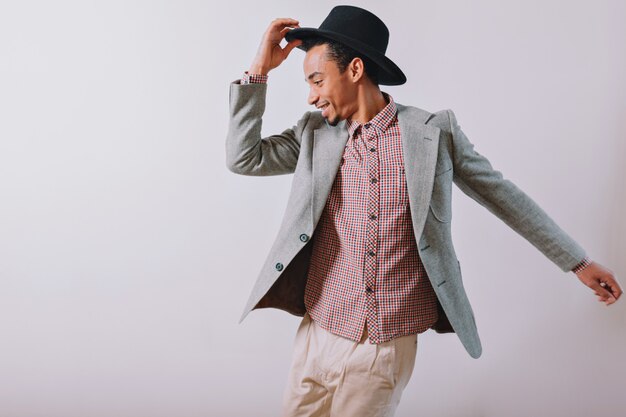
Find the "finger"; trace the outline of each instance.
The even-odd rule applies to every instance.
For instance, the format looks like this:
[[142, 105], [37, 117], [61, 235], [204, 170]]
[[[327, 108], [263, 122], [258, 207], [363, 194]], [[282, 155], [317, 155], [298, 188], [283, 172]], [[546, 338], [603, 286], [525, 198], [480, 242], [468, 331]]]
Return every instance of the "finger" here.
[[274, 19], [269, 26], [266, 31], [267, 34], [274, 34], [279, 33], [283, 34], [280, 32], [286, 28], [298, 26], [298, 21], [291, 19]]
[[288, 18], [277, 18], [272, 21], [270, 26], [274, 27], [275, 28], [281, 26], [291, 26], [299, 24], [299, 21], [294, 19]]
[[623, 291], [615, 279], [609, 279], [606, 284], [608, 288], [613, 295], [616, 299], [620, 297], [623, 292]]
[[590, 288], [592, 288], [596, 293], [605, 298], [612, 297], [612, 293], [610, 292], [602, 286], [597, 282], [594, 282], [590, 284]]
[[284, 47], [285, 59], [295, 47], [299, 46], [302, 42], [302, 40], [297, 39], [288, 43], [288, 44]]
[[270, 26], [266, 32], [265, 35], [266, 38], [271, 40], [272, 45], [278, 44], [284, 39], [287, 32], [296, 28], [300, 26], [298, 24], [294, 27], [289, 26], [287, 27], [282, 27], [280, 26], [276, 27]]
[[606, 303], [604, 304], [607, 305], [607, 306], [613, 304], [616, 300], [613, 298], [605, 299], [601, 297], [598, 297], [598, 301], [602, 303]]
[[[291, 27], [284, 27], [280, 32], [280, 34], [283, 38], [286, 34], [286, 33], [294, 29]], [[299, 25], [297, 25], [293, 28], [298, 27], [299, 27]]]
[[610, 298], [617, 299], [619, 296], [621, 290], [614, 282], [612, 286], [611, 283], [606, 282], [602, 282], [601, 281], [600, 286], [608, 292], [607, 298]]
[[283, 18], [276, 18], [272, 21], [280, 21], [297, 22], [295, 23], [300, 22], [296, 19], [285, 17]]
[[599, 296], [603, 302], [609, 301], [614, 302], [616, 301], [616, 299], [613, 295], [609, 293], [608, 295], [601, 295]]

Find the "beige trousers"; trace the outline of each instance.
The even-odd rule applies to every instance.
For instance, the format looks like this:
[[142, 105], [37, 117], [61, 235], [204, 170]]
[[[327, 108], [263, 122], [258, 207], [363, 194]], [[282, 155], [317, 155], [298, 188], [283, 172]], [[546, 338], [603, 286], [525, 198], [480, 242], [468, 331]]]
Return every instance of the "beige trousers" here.
[[321, 328], [306, 313], [299, 327], [295, 338], [293, 360], [283, 400], [283, 417], [311, 417], [382, 417], [393, 416], [400, 399], [402, 392], [408, 383], [414, 367], [417, 347], [417, 334], [400, 337], [378, 345], [369, 343], [366, 330], [361, 342], [357, 342], [332, 334]]

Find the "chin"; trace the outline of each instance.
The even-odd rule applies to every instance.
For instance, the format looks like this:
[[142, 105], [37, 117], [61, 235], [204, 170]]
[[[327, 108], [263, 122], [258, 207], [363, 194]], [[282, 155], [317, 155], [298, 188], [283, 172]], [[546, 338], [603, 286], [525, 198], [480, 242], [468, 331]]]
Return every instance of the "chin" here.
[[341, 120], [342, 119], [338, 116], [337, 116], [332, 119], [327, 119], [327, 123], [331, 126], [337, 126]]

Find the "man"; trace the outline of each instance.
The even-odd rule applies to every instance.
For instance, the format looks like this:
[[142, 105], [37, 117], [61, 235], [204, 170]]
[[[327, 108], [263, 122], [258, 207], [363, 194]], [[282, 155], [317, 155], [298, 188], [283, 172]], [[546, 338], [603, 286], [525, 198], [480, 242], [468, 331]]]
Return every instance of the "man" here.
[[[478, 153], [461, 130], [451, 109], [434, 113], [397, 103], [378, 86], [404, 84], [405, 74], [385, 55], [389, 34], [384, 22], [368, 11], [352, 6], [336, 6], [318, 28], [300, 28], [296, 19], [275, 19], [266, 30], [251, 68], [230, 86], [230, 123], [226, 146], [228, 168], [242, 175], [295, 174], [283, 224], [245, 308], [242, 320], [252, 309], [274, 307], [304, 317], [297, 332], [293, 361], [284, 400], [284, 416], [392, 416], [413, 370], [418, 334], [431, 328], [439, 332], [455, 332], [470, 355], [478, 359], [482, 350], [471, 306], [463, 288], [460, 267], [453, 248], [450, 231], [452, 183], [503, 220], [563, 270], [572, 271], [609, 306], [623, 294], [612, 272], [587, 258], [586, 254], [532, 199], [491, 167], [487, 159]], [[293, 128], [262, 139], [260, 134], [269, 71], [281, 64], [295, 47], [305, 50], [304, 76], [311, 89], [307, 102], [322, 111], [306, 112]], [[284, 48], [279, 45], [284, 37], [288, 43]]]

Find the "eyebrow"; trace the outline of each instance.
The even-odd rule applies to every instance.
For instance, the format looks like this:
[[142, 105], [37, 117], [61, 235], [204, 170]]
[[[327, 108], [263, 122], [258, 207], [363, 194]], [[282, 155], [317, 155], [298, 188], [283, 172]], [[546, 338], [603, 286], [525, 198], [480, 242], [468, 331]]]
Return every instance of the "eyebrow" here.
[[304, 80], [306, 82], [314, 77], [314, 76], [324, 74], [321, 72], [316, 71], [312, 73], [308, 76], [308, 78]]

